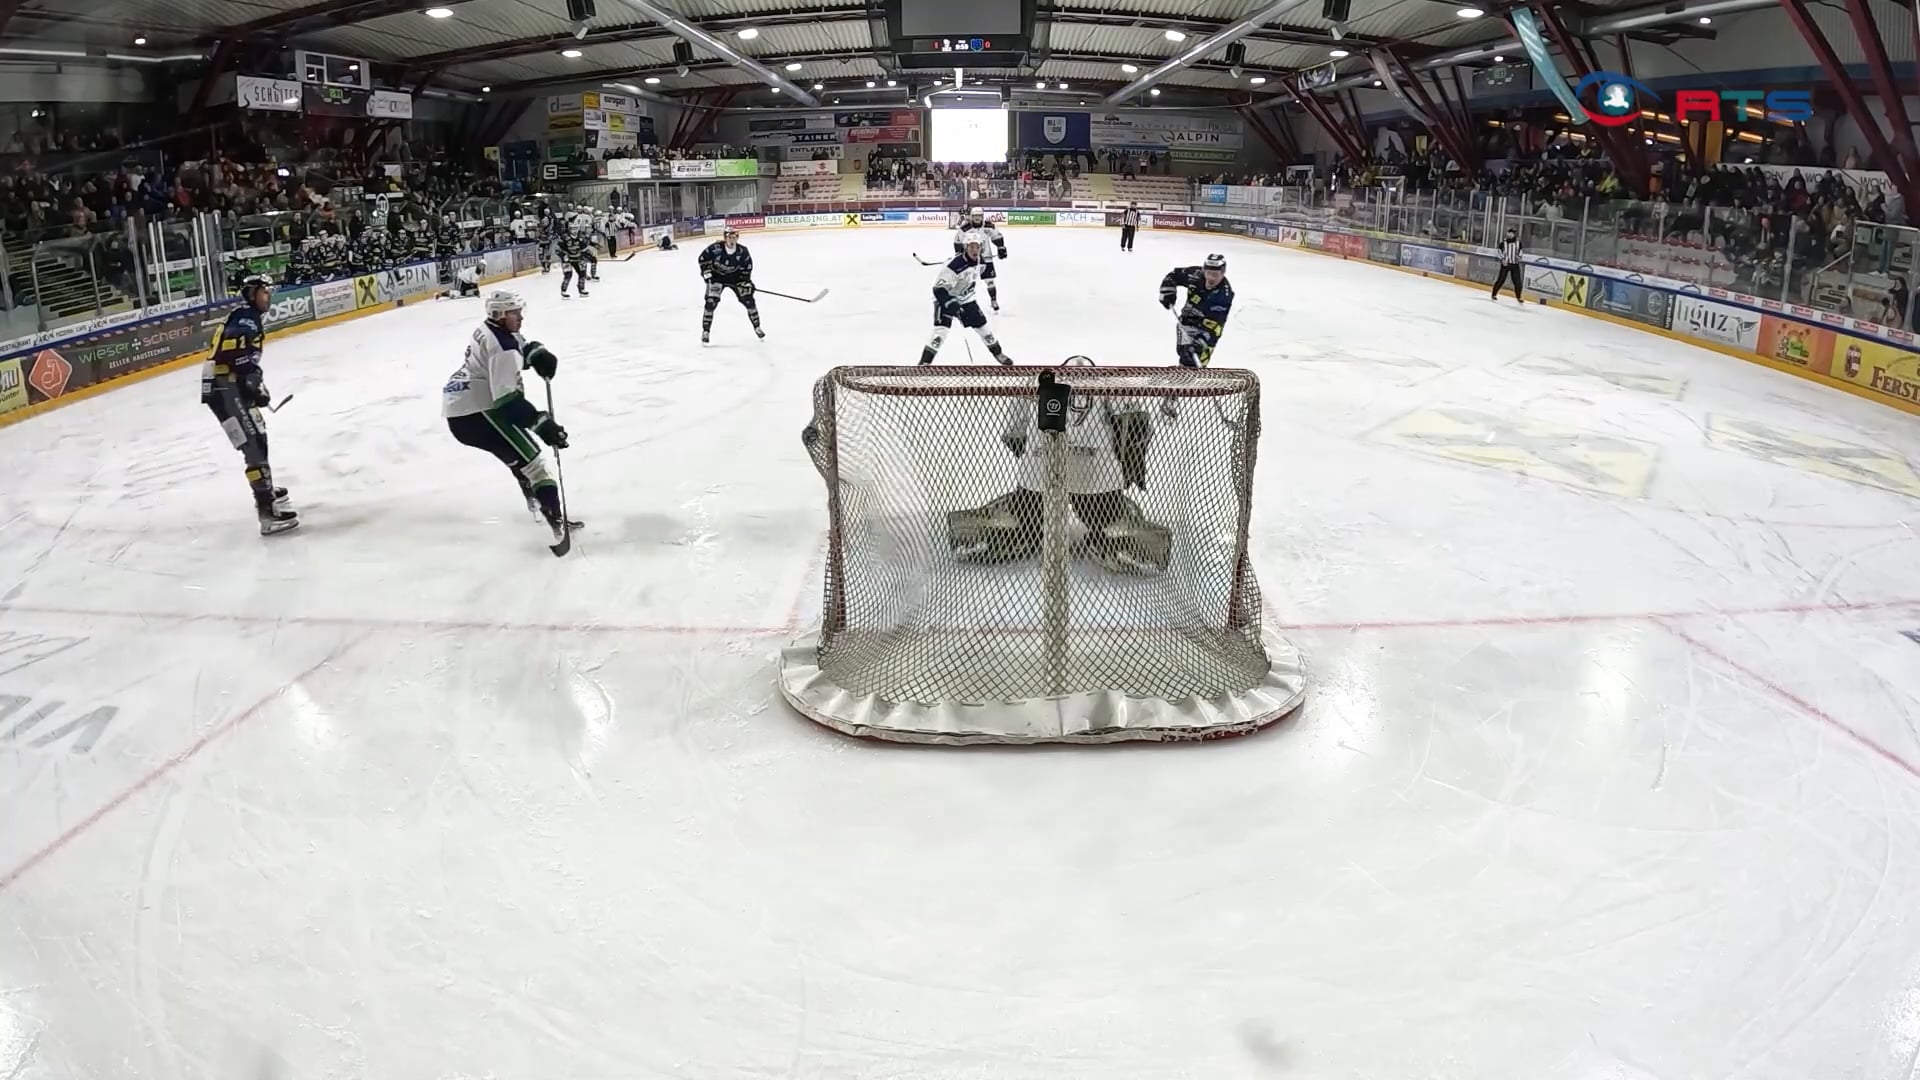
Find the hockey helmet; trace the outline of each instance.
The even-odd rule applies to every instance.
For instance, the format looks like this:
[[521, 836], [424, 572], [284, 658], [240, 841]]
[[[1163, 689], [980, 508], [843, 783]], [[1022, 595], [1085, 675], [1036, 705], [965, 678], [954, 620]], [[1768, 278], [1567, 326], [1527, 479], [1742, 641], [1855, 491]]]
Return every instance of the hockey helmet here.
[[723, 240], [737, 240], [740, 235], [740, 231], [735, 227], [728, 225], [723, 230], [722, 236]]
[[509, 313], [524, 311], [525, 303], [520, 295], [510, 290], [496, 290], [488, 295], [485, 302], [485, 310], [488, 319], [495, 320]]
[[1067, 358], [1061, 365], [1062, 367], [1085, 366], [1095, 366], [1095, 362], [1090, 357], [1083, 355], [1075, 355]]
[[1224, 272], [1226, 268], [1226, 261], [1223, 255], [1216, 253], [1207, 255], [1203, 263], [1203, 269], [1207, 270]]

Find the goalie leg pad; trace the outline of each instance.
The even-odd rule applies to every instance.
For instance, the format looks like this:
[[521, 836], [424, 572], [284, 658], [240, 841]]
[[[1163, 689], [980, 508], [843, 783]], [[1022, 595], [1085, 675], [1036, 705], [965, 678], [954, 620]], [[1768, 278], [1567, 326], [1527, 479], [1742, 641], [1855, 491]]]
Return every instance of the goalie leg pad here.
[[1163, 573], [1169, 564], [1171, 549], [1171, 529], [1148, 520], [1136, 502], [1119, 490], [1097, 495], [1071, 496], [1074, 511], [1089, 528], [1085, 552], [1093, 561], [1112, 572], [1151, 576]]
[[1044, 519], [1044, 502], [1040, 493], [1021, 488], [1000, 497], [977, 509], [954, 511], [947, 513], [947, 526], [950, 547], [957, 560], [990, 563], [1008, 562], [1033, 556], [1039, 550]]

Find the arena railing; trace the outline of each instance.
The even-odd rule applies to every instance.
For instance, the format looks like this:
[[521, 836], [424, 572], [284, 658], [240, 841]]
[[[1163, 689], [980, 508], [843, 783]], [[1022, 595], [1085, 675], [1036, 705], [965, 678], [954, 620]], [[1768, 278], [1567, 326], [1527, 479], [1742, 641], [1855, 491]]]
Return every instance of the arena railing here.
[[1864, 222], [1811, 225], [1808, 218], [1749, 209], [1586, 197], [1563, 199], [1466, 191], [1407, 193], [1385, 187], [1347, 191], [1280, 187], [1230, 190], [1222, 201], [1200, 201], [1194, 208], [1201, 212], [1340, 225], [1412, 239], [1429, 239], [1489, 248], [1497, 247], [1510, 227], [1517, 231], [1526, 252], [1770, 298], [1900, 329], [1913, 326], [1912, 270], [1920, 249], [1920, 229]]

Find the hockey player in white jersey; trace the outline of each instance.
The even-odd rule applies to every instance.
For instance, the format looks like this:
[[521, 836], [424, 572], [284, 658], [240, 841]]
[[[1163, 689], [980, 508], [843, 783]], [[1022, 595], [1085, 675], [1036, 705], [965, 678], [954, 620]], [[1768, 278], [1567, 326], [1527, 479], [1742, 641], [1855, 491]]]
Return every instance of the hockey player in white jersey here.
[[1000, 311], [997, 294], [997, 260], [1008, 257], [1005, 240], [995, 225], [986, 218], [982, 210], [972, 209], [965, 217], [955, 235], [954, 242], [955, 254], [961, 254], [966, 237], [971, 234], [980, 237], [982, 265], [979, 279], [985, 283], [992, 311]]
[[551, 380], [557, 372], [557, 358], [539, 342], [527, 342], [521, 333], [525, 303], [516, 293], [501, 290], [486, 297], [486, 320], [472, 335], [461, 365], [443, 387], [443, 415], [453, 436], [463, 444], [487, 451], [511, 469], [530, 509], [541, 514], [553, 532], [556, 554], [564, 554], [569, 530], [581, 527], [579, 522], [563, 522], [558, 486], [534, 437], [559, 451], [569, 445], [566, 431], [548, 414], [540, 411], [525, 397], [521, 371], [529, 366], [545, 380]]
[[480, 292], [480, 268], [476, 265], [470, 265], [457, 272], [454, 276], [455, 288], [443, 291], [440, 297], [447, 299], [477, 297]]
[[[1165, 571], [1171, 550], [1171, 529], [1148, 519], [1142, 507], [1127, 493], [1129, 488], [1146, 489], [1146, 462], [1155, 423], [1144, 400], [1097, 395], [1074, 395], [1063, 436], [1038, 435], [1034, 400], [1021, 397], [1010, 403], [1001, 441], [1018, 460], [1014, 490], [978, 508], [947, 513], [949, 548], [962, 561], [1001, 563], [1037, 555], [1044, 535], [1044, 499], [1049, 469], [1048, 454], [1057, 449], [1067, 455], [1062, 472], [1070, 507], [1087, 532], [1072, 550], [1117, 573], [1152, 575]], [[1088, 357], [1076, 356], [1065, 361], [1062, 379], [1071, 383], [1074, 368], [1094, 365]]]
[[981, 237], [969, 233], [960, 242], [961, 253], [944, 266], [933, 288], [935, 328], [918, 361], [923, 365], [932, 363], [944, 342], [954, 321], [958, 320], [963, 327], [977, 332], [993, 357], [1001, 364], [1011, 366], [1014, 362], [1004, 352], [975, 299], [975, 293], [981, 270]]

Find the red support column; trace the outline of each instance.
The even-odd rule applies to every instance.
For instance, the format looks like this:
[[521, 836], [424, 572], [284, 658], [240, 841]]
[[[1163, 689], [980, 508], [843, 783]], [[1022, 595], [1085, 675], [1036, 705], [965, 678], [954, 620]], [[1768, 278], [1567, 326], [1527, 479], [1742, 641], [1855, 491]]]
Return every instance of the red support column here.
[[1352, 140], [1351, 134], [1333, 119], [1325, 104], [1309, 92], [1303, 93], [1297, 90], [1290, 81], [1282, 84], [1285, 90], [1323, 129], [1333, 139], [1340, 150], [1356, 167], [1365, 160], [1363, 148]]
[[1367, 156], [1371, 145], [1365, 126], [1364, 115], [1358, 104], [1356, 95], [1350, 90], [1345, 96], [1336, 98], [1356, 145], [1360, 147], [1363, 161]]
[[685, 134], [683, 148], [690, 148], [716, 126], [721, 113], [741, 91], [738, 87], [726, 87], [720, 94], [714, 108], [704, 110], [698, 120]]
[[668, 149], [678, 149], [682, 147], [682, 138], [701, 113], [700, 107], [706, 103], [707, 94], [705, 90], [695, 92], [688, 106], [683, 109], [666, 144]]
[[[1911, 124], [1898, 86], [1894, 79], [1886, 48], [1869, 4], [1862, 2], [1844, 5], [1857, 35], [1892, 136], [1892, 146], [1901, 156], [1902, 165], [1909, 178], [1920, 180], [1920, 154], [1911, 135]], [[1913, 13], [1903, 3], [1902, 12], [1909, 16]]]
[[[1613, 166], [1635, 193], [1644, 196], [1650, 171], [1643, 147], [1628, 136], [1622, 135], [1619, 130], [1592, 125], [1587, 134], [1599, 142]], [[1596, 70], [1582, 54], [1579, 43], [1567, 30], [1545, 0], [1532, 0], [1531, 6], [1543, 27], [1572, 69], [1577, 81]]]
[[1433, 76], [1435, 94], [1428, 93], [1427, 88], [1412, 71], [1390, 49], [1387, 53], [1390, 70], [1396, 69], [1404, 80], [1407, 89], [1430, 118], [1429, 127], [1462, 169], [1477, 170], [1478, 163], [1470, 133], [1454, 109], [1437, 74]]
[[1267, 127], [1250, 106], [1237, 106], [1236, 110], [1263, 143], [1283, 162], [1290, 162], [1292, 158], [1288, 151]]
[[1812, 18], [1804, 0], [1781, 0], [1783, 8], [1814, 54], [1849, 114], [1868, 140], [1876, 163], [1889, 177], [1909, 207], [1920, 206], [1915, 186], [1902, 157], [1895, 153], [1831, 45]]
[[192, 124], [197, 127], [204, 123], [204, 116], [210, 96], [216, 82], [225, 71], [232, 59], [236, 44], [232, 39], [222, 39], [216, 47], [209, 62], [208, 68], [198, 85], [189, 110]]

